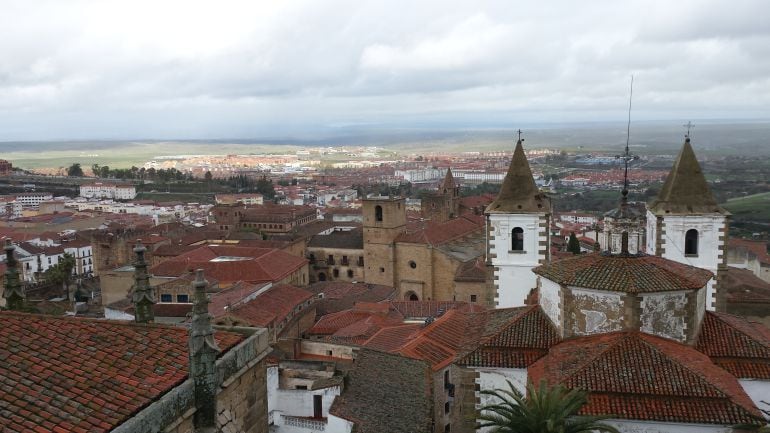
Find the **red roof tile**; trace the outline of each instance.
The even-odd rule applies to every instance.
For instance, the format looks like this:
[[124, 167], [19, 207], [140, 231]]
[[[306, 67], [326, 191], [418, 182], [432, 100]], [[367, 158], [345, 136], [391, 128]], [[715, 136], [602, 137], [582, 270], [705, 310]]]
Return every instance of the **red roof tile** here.
[[[159, 325], [141, 325], [123, 322], [55, 317], [5, 312], [0, 315], [0, 410], [0, 430], [4, 432], [66, 432], [76, 431], [105, 432], [109, 431], [186, 379], [188, 374], [188, 331], [183, 328]], [[241, 335], [218, 331], [216, 338], [223, 354], [244, 339]]]
[[620, 418], [653, 421], [718, 424], [725, 425], [756, 423], [761, 414], [735, 378], [711, 362], [709, 358], [689, 346], [663, 338], [639, 332], [617, 332], [567, 340], [551, 348], [548, 355], [528, 368], [529, 377], [536, 383], [544, 379], [550, 384], [562, 383], [570, 389], [579, 388], [589, 392], [589, 400], [579, 413], [587, 415], [609, 415]]
[[724, 313], [706, 312], [696, 346], [696, 349], [709, 356], [713, 362], [739, 378], [748, 378], [770, 380], [770, 330], [762, 324]]
[[281, 284], [271, 288], [255, 297], [245, 302], [233, 305], [224, 312], [217, 311], [214, 315], [216, 324], [227, 319], [232, 323], [240, 323], [248, 326], [263, 327], [271, 326], [275, 323], [279, 323], [286, 319], [296, 307], [300, 306], [312, 297], [312, 293], [288, 284]]
[[625, 256], [594, 253], [565, 258], [533, 269], [535, 273], [563, 285], [630, 293], [640, 293], [702, 289], [714, 275], [709, 271], [655, 256]]
[[232, 246], [228, 245], [206, 245], [170, 259], [151, 268], [151, 273], [156, 276], [176, 277], [196, 269], [203, 269], [206, 275], [216, 279], [224, 285], [239, 281], [254, 283], [259, 282], [277, 282], [299, 269], [306, 264], [307, 260], [276, 249]]
[[396, 238], [396, 242], [427, 244], [436, 246], [470, 234], [483, 229], [485, 223], [483, 215], [466, 214], [462, 216], [445, 222], [439, 223], [428, 221], [427, 222], [421, 221], [407, 231]]

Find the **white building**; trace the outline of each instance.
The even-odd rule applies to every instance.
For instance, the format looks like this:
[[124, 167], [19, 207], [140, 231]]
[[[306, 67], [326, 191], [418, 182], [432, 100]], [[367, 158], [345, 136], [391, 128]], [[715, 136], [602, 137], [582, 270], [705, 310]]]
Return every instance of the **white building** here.
[[22, 211], [23, 207], [21, 202], [17, 200], [15, 196], [4, 196], [0, 198], [0, 217], [9, 219], [18, 218], [22, 217]]
[[87, 198], [103, 198], [121, 200], [133, 200], [136, 196], [136, 188], [132, 185], [95, 182], [94, 183], [82, 184], [80, 187], [80, 196]]
[[536, 277], [530, 270], [550, 259], [550, 232], [551, 206], [550, 199], [539, 191], [535, 183], [520, 140], [516, 146], [510, 166], [498, 196], [487, 208], [488, 234], [487, 247], [488, 257], [494, 267], [494, 284], [496, 305], [501, 308], [508, 307], [523, 306], [527, 297], [536, 286]]
[[51, 193], [37, 192], [25, 192], [27, 193], [17, 194], [16, 197], [16, 201], [20, 202], [23, 208], [38, 210], [41, 203], [44, 202], [53, 200], [53, 196]]

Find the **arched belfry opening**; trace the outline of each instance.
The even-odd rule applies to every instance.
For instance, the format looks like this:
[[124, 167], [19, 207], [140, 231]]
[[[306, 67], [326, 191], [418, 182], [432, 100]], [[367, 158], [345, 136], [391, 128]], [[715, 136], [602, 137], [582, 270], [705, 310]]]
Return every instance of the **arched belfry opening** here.
[[685, 237], [685, 252], [684, 250], [686, 256], [696, 256], [698, 253], [698, 231], [695, 229], [691, 229], [686, 232]]

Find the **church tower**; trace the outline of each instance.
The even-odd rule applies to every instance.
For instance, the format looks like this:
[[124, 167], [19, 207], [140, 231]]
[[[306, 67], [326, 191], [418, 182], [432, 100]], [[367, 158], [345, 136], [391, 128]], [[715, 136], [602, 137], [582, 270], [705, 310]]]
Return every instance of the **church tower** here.
[[712, 194], [693, 151], [688, 135], [683, 146], [665, 182], [657, 199], [647, 208], [647, 247], [648, 253], [682, 263], [709, 270], [717, 276], [716, 281], [712, 280], [708, 284], [706, 296], [706, 309], [711, 311], [724, 309], [724, 294], [719, 292], [720, 282], [726, 275], [726, 249], [729, 212], [720, 207]]
[[640, 203], [629, 203], [628, 198], [629, 191], [628, 172], [629, 163], [637, 157], [630, 155], [628, 142], [627, 142], [624, 155], [620, 157], [624, 160], [624, 177], [622, 195], [620, 206], [604, 214], [604, 230], [601, 240], [597, 239], [602, 249], [611, 254], [638, 254], [644, 252], [643, 244], [645, 239], [645, 212], [644, 205]]
[[421, 214], [424, 219], [428, 219], [434, 222], [444, 222], [459, 216], [460, 198], [460, 187], [456, 182], [450, 168], [447, 168], [445, 176], [437, 191], [432, 192], [423, 196], [421, 206]]
[[499, 308], [522, 306], [531, 290], [536, 287], [536, 275], [532, 272], [533, 268], [550, 260], [550, 240], [549, 229], [552, 212], [550, 199], [537, 188], [522, 146], [522, 140], [518, 139], [510, 165], [497, 198], [488, 206], [485, 212], [487, 220], [487, 262], [492, 268], [492, 281], [496, 304]]
[[396, 287], [395, 273], [395, 239], [406, 230], [406, 212], [405, 199], [401, 197], [377, 196], [363, 199], [363, 238], [365, 254], [364, 263], [365, 282], [371, 284], [379, 284]]

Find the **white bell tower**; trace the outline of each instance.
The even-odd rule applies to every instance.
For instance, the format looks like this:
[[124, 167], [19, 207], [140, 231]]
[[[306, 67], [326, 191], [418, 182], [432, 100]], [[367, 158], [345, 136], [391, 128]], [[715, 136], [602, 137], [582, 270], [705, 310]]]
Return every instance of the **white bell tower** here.
[[705, 304], [706, 309], [711, 311], [724, 309], [725, 293], [721, 293], [719, 289], [727, 268], [726, 259], [726, 250], [729, 213], [717, 203], [702, 172], [687, 135], [683, 146], [665, 182], [657, 199], [647, 208], [647, 247], [648, 253], [693, 266], [709, 270], [715, 274], [716, 278], [708, 283]]
[[487, 263], [493, 270], [493, 290], [495, 294], [495, 303], [498, 308], [523, 306], [527, 297], [537, 284], [536, 275], [532, 272], [533, 268], [550, 260], [550, 240], [549, 231], [552, 211], [550, 200], [546, 195], [540, 192], [534, 181], [531, 170], [523, 150], [521, 137], [519, 138], [514, 151], [511, 163], [498, 196], [487, 208], [485, 212], [487, 219]]

